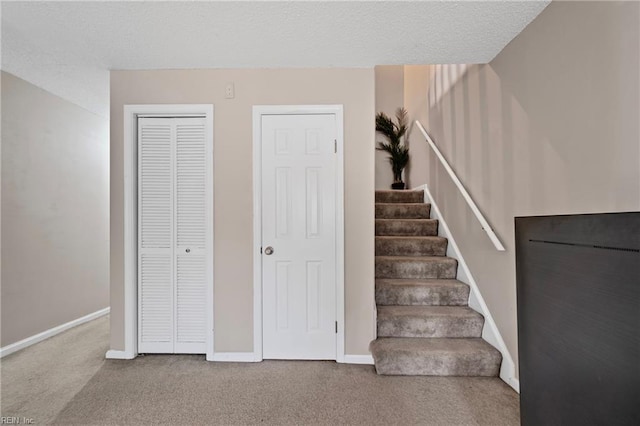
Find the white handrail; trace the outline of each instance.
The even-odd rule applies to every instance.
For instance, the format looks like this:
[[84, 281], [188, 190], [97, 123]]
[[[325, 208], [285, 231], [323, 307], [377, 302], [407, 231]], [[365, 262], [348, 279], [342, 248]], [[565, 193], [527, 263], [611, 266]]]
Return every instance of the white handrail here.
[[498, 251], [505, 251], [504, 247], [495, 233], [475, 203], [453, 170], [426, 131], [419, 121], [417, 119], [415, 123], [423, 134], [430, 147], [432, 148], [436, 155], [451, 178], [476, 217], [492, 242]]

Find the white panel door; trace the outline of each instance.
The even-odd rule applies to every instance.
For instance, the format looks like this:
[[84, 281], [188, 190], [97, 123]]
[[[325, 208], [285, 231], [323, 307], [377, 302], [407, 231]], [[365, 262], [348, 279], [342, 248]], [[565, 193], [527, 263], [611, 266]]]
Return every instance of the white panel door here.
[[138, 327], [139, 353], [173, 353], [174, 296], [173, 277], [173, 153], [174, 127], [170, 119], [140, 119], [138, 129]]
[[335, 153], [336, 121], [334, 114], [300, 115], [263, 115], [262, 120], [262, 186], [263, 306], [263, 357], [269, 359], [303, 359], [336, 360], [336, 169], [337, 157]]
[[176, 118], [175, 201], [175, 314], [175, 353], [206, 353], [206, 340], [207, 256], [211, 254], [207, 246], [207, 193], [212, 188], [208, 185], [206, 168], [207, 148], [204, 118]]
[[138, 289], [139, 353], [205, 353], [207, 336], [207, 282], [211, 279], [208, 262], [211, 256], [210, 225], [210, 197], [211, 187], [207, 156], [211, 155], [207, 141], [205, 120], [200, 118], [139, 118], [138, 156], [139, 206], [138, 210], [139, 248]]

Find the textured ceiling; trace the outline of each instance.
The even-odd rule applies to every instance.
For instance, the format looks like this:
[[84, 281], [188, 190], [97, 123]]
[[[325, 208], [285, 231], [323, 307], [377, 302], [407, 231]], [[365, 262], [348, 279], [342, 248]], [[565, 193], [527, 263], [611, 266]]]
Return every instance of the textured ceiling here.
[[296, 2], [85, 2], [2, 2], [2, 67], [9, 71], [33, 76], [39, 72], [34, 70], [36, 51], [50, 58], [39, 60], [46, 66], [61, 66], [96, 76], [105, 69], [213, 68], [257, 67], [370, 67], [380, 64], [469, 63], [484, 63], [489, 61], [532, 20], [543, 10], [549, 1], [476, 1], [460, 2], [442, 1]]

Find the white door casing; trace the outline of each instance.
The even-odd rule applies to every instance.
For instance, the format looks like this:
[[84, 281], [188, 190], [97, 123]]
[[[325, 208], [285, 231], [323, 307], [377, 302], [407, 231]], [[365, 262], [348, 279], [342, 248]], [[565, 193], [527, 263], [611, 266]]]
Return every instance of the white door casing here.
[[213, 289], [214, 285], [213, 264], [214, 249], [213, 244], [214, 234], [213, 227], [214, 223], [213, 212], [214, 199], [213, 182], [213, 172], [214, 106], [210, 104], [142, 104], [138, 105], [125, 105], [123, 113], [124, 129], [124, 209], [123, 227], [124, 239], [123, 273], [124, 299], [124, 347], [109, 349], [105, 356], [109, 359], [134, 359], [138, 354], [138, 222], [138, 119], [145, 117], [205, 117], [207, 182], [211, 183], [211, 190], [207, 192], [206, 199], [208, 216], [207, 221], [207, 238], [210, 255], [207, 259], [207, 294], [206, 301], [207, 331], [206, 359], [210, 361], [214, 360], [214, 318]]
[[205, 353], [210, 339], [208, 335], [209, 282], [212, 278], [209, 265], [212, 253], [211, 226], [209, 222], [212, 214], [209, 194], [212, 190], [211, 173], [208, 160], [211, 153], [205, 118], [139, 118], [138, 125], [138, 351], [145, 353]]
[[261, 163], [262, 318], [262, 357], [274, 359], [325, 359], [336, 360], [338, 356], [338, 229], [341, 222], [338, 206], [338, 157], [337, 152], [338, 122], [336, 113], [314, 114], [263, 114], [260, 121]]

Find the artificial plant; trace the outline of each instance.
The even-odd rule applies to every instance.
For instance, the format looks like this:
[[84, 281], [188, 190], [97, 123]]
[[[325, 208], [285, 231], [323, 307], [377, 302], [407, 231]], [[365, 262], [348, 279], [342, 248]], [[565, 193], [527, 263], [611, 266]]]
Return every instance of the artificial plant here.
[[389, 155], [389, 159], [392, 169], [394, 177], [394, 184], [403, 184], [402, 173], [410, 160], [409, 149], [405, 142], [405, 138], [408, 130], [407, 123], [407, 111], [403, 108], [397, 108], [395, 116], [396, 122], [382, 111], [376, 115], [376, 131], [385, 136], [388, 142], [378, 142], [377, 150], [386, 151]]

